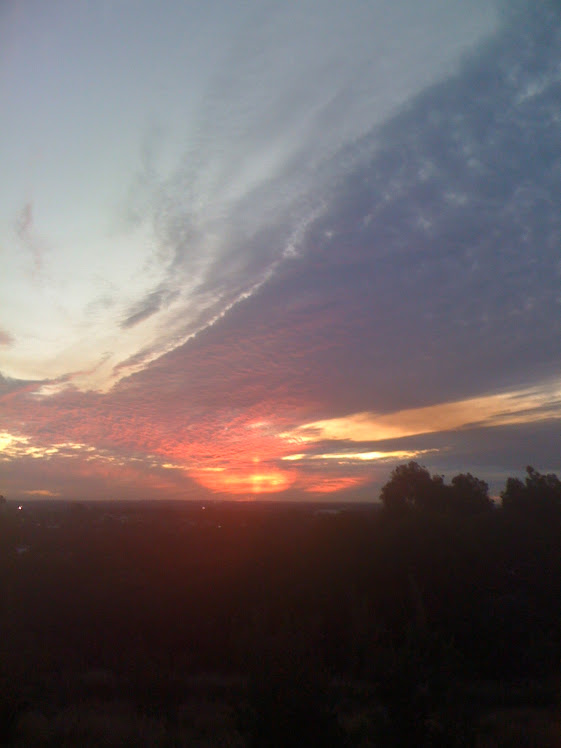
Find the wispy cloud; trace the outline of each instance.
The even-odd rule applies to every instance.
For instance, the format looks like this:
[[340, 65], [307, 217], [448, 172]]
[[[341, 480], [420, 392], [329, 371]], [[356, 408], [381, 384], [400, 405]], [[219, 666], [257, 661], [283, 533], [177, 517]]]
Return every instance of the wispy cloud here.
[[[281, 435], [289, 442], [299, 444], [342, 440], [350, 442], [376, 442], [438, 432], [481, 427], [485, 428], [517, 424], [525, 424], [553, 419], [561, 419], [561, 386], [557, 383], [545, 387], [497, 394], [382, 414], [364, 412], [342, 417], [304, 424]], [[370, 453], [370, 459], [376, 459], [377, 453]]]
[[[20, 136], [13, 127], [12, 139], [23, 149], [32, 132], [41, 149], [42, 176], [32, 184], [34, 199], [21, 209], [16, 231], [32, 254], [37, 274], [42, 270], [45, 252], [33, 220], [40, 213], [62, 238], [48, 266], [60, 294], [42, 296], [48, 315], [64, 328], [64, 340], [35, 315], [33, 333], [43, 344], [33, 346], [33, 364], [24, 369], [23, 356], [10, 358], [7, 371], [13, 375], [61, 376], [70, 369], [91, 372], [73, 380], [74, 386], [105, 391], [117, 381], [185, 343], [260, 290], [293, 257], [304, 252], [305, 235], [322, 212], [333, 185], [361, 158], [351, 144], [396, 113], [413, 95], [456, 68], [463, 52], [495, 29], [497, 21], [495, 8], [479, 0], [471, 0], [469, 12], [461, 0], [434, 0], [420, 5], [412, 0], [355, 4], [350, 12], [334, 0], [324, 2], [319, 16], [315, 0], [291, 4], [249, 2], [235, 8], [214, 0], [185, 16], [175, 2], [164, 2], [158, 15], [142, 0], [135, 11], [121, 4], [102, 12], [95, 4], [79, 13], [65, 0], [54, 14], [23, 14], [21, 27], [22, 51], [9, 70], [26, 82], [27, 99], [55, 126], [35, 132], [28, 113], [15, 98], [12, 105], [25, 125]], [[71, 74], [65, 56], [48, 60], [35, 42], [35, 26], [44, 26], [53, 44], [74, 50]], [[72, 85], [56, 84], [82, 72], [89, 90], [77, 109]], [[126, 195], [120, 223], [108, 205], [118, 183]], [[119, 302], [90, 314], [100, 296], [100, 281]], [[92, 38], [106, 38], [106, 56], [102, 62]], [[94, 365], [108, 350], [111, 356], [104, 367]], [[50, 74], [43, 79], [36, 73], [46, 64]], [[95, 33], [84, 35], [84, 16]], [[73, 360], [79, 347], [83, 367]], [[59, 154], [68, 154], [61, 170]], [[350, 158], [336, 159], [343, 150]]]
[[0, 327], [0, 346], [8, 346], [14, 343], [14, 337], [8, 332]]
[[47, 246], [45, 241], [39, 234], [35, 226], [34, 217], [34, 209], [32, 201], [29, 201], [24, 204], [16, 218], [14, 224], [15, 231], [17, 236], [30, 255], [32, 262], [31, 276], [36, 281], [42, 277], [45, 266], [45, 255], [47, 251]]
[[[200, 81], [194, 80], [192, 109], [179, 136], [181, 149], [171, 148], [165, 128], [149, 134], [124, 214], [134, 218], [106, 247], [110, 284], [102, 273], [83, 321], [72, 318], [72, 335], [61, 343], [52, 330], [45, 349], [53, 368], [35, 382], [0, 379], [2, 427], [16, 439], [4, 452], [10, 470], [18, 460], [35, 475], [68, 463], [77, 482], [81, 464], [98, 489], [122, 470], [129, 490], [147, 475], [176, 494], [181, 486], [236, 494], [367, 490], [395, 461], [418, 458], [453, 469], [460, 458], [499, 474], [537, 444], [552, 462], [551, 438], [561, 415], [559, 253], [561, 230], [561, 135], [558, 94], [561, 36], [542, 8], [527, 20], [514, 16], [460, 62], [457, 54], [494, 27], [484, 13], [464, 35], [467, 3], [404, 3], [363, 3], [364, 20], [389, 12], [395, 38], [374, 24], [347, 18], [348, 8], [329, 2], [321, 19], [314, 5], [271, 7], [238, 25]], [[15, 332], [4, 348], [11, 365], [23, 360], [30, 340]], [[21, 242], [35, 235], [31, 203], [18, 218]], [[412, 63], [434, 51], [435, 58], [419, 71]], [[361, 54], [346, 61], [355, 40]], [[300, 72], [308, 61], [311, 74], [304, 81]], [[434, 19], [445, 13], [444, 33]], [[69, 282], [65, 292], [81, 296]], [[323, 37], [315, 25], [332, 29]]]
[[138, 302], [127, 312], [127, 316], [121, 323], [121, 327], [126, 329], [134, 326], [155, 314], [161, 309], [164, 304], [169, 303], [177, 293], [171, 294], [167, 294], [162, 291], [153, 291], [144, 299]]
[[336, 461], [341, 465], [365, 462], [369, 462], [391, 460], [411, 460], [435, 451], [436, 450], [410, 450], [376, 451], [352, 452], [331, 452], [316, 454], [299, 453], [284, 456], [282, 460], [287, 461], [332, 460]]

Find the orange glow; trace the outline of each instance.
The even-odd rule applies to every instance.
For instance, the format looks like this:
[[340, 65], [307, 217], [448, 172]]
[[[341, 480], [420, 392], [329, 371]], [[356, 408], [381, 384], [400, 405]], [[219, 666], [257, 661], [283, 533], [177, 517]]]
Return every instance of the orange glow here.
[[288, 488], [295, 480], [291, 473], [272, 468], [261, 467], [257, 469], [258, 460], [255, 464], [233, 469], [229, 468], [219, 471], [200, 470], [189, 473], [204, 487], [214, 491], [236, 494], [256, 494], [280, 492]]
[[347, 476], [345, 477], [326, 477], [310, 483], [305, 486], [305, 491], [311, 493], [316, 493], [325, 494], [352, 488], [357, 487], [365, 482], [365, 478]]
[[27, 490], [22, 492], [28, 495], [40, 497], [56, 498], [60, 496], [60, 492], [46, 489], [34, 489], [32, 490]]
[[418, 450], [410, 451], [402, 450], [381, 452], [383, 451], [358, 452], [354, 453], [350, 452], [339, 452], [309, 455], [302, 453], [284, 456], [281, 459], [285, 461], [301, 461], [306, 460], [310, 461], [335, 460], [342, 464], [356, 462], [378, 461], [392, 459], [415, 459], [421, 455], [436, 451], [433, 449], [429, 450]]
[[[327, 440], [332, 441], [371, 442], [458, 429], [532, 423], [554, 418], [561, 418], [560, 400], [561, 394], [558, 383], [544, 387], [482, 396], [465, 400], [448, 402], [382, 414], [367, 412], [354, 413], [346, 416], [307, 423], [279, 435], [289, 444], [311, 444]], [[299, 455], [291, 457], [296, 460]]]

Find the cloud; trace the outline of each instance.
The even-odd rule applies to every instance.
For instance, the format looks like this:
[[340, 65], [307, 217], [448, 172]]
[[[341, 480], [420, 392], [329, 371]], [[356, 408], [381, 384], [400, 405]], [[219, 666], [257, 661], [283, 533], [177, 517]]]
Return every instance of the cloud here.
[[45, 255], [48, 249], [45, 241], [41, 238], [36, 229], [34, 219], [34, 209], [32, 201], [28, 201], [23, 206], [17, 216], [14, 223], [14, 228], [17, 236], [28, 251], [32, 260], [32, 266], [31, 275], [36, 280], [40, 278], [44, 271], [45, 261]]
[[143, 321], [158, 312], [166, 302], [176, 294], [171, 295], [167, 294], [162, 291], [153, 291], [144, 299], [136, 303], [131, 310], [129, 310], [126, 317], [121, 323], [121, 327], [125, 329], [132, 327]]
[[328, 440], [355, 442], [377, 442], [424, 434], [479, 427], [493, 427], [512, 424], [524, 424], [552, 419], [561, 419], [561, 386], [559, 382], [541, 388], [490, 395], [456, 402], [440, 403], [429, 406], [382, 414], [364, 412], [338, 418], [304, 424], [292, 431], [281, 435], [291, 443], [304, 444]]
[[[410, 95], [442, 75], [464, 50], [492, 29], [497, 21], [494, 8], [474, 1], [468, 14], [463, 3], [434, 0], [426, 7], [402, 0], [398, 3], [371, 3], [343, 13], [337, 3], [327, 2], [319, 19], [315, 2], [305, 2], [297, 6], [267, 6], [266, 10], [249, 6], [236, 15], [222, 44], [211, 46], [218, 59], [212, 67], [200, 66], [202, 79], [193, 81], [198, 103], [184, 120], [181, 138], [188, 147], [177, 163], [166, 162], [166, 125], [152, 126], [144, 137], [139, 167], [123, 213], [148, 227], [155, 247], [150, 263], [159, 263], [161, 278], [156, 290], [133, 304], [121, 325], [124, 330], [153, 316], [158, 320], [144, 336], [143, 347], [152, 351], [151, 359], [183, 344], [266, 283], [278, 270], [284, 259], [299, 251], [305, 229], [322, 211], [327, 185], [341, 169], [332, 156], [397, 110]], [[119, 377], [131, 371], [118, 360], [111, 373]], [[161, 294], [173, 294], [176, 303], [168, 305], [158, 303]], [[401, 39], [396, 47], [393, 32]], [[352, 39], [353, 55], [347, 54]], [[404, 61], [403, 44], [409, 53]]]
[[[558, 39], [552, 34], [542, 47], [522, 25], [507, 29], [466, 60], [454, 76], [417, 96], [402, 112], [323, 169], [326, 183], [322, 211], [303, 226], [296, 254], [286, 257], [251, 295], [240, 300], [197, 337], [163, 357], [129, 384], [150, 389], [164, 382], [189, 405], [196, 401], [209, 408], [242, 407], [278, 398], [279, 410], [306, 410], [317, 417], [371, 411], [396, 411], [432, 403], [469, 399], [489, 390], [519, 388], [552, 375], [558, 367], [558, 293], [559, 171], [552, 167], [561, 144], [555, 114]], [[242, 279], [261, 246], [283, 245], [270, 227], [257, 235], [255, 247], [239, 264]], [[538, 101], [528, 103], [519, 95], [537, 80], [542, 81]], [[235, 277], [234, 251], [223, 258], [224, 275]], [[220, 287], [220, 276], [211, 268], [206, 294]]]
[[31, 202], [27, 202], [22, 208], [16, 220], [15, 225], [17, 235], [24, 241], [28, 238], [33, 226], [33, 210]]
[[391, 451], [366, 451], [358, 452], [354, 451], [342, 452], [333, 452], [314, 454], [301, 453], [284, 456], [282, 460], [290, 461], [315, 460], [335, 460], [340, 464], [348, 464], [386, 460], [412, 460], [435, 450], [395, 450]]
[[13, 336], [8, 332], [0, 327], [0, 346], [8, 346], [12, 345], [15, 341]]
[[[306, 367], [316, 379], [312, 389], [334, 408], [347, 413], [367, 408], [389, 409], [473, 395], [494, 388], [525, 384], [552, 375], [559, 363], [558, 243], [561, 230], [561, 171], [557, 168], [561, 137], [557, 121], [560, 41], [558, 33], [549, 30], [542, 45], [536, 43], [536, 28], [510, 27], [467, 60], [457, 74], [416, 97], [402, 113], [380, 128], [344, 154], [354, 165], [332, 189], [322, 214], [308, 227], [300, 246], [300, 256], [289, 263], [268, 284], [264, 292], [247, 302], [244, 318], [261, 329], [268, 323], [279, 341], [291, 335], [293, 348], [305, 352]], [[292, 309], [298, 309], [306, 331], [296, 322]], [[530, 100], [521, 94], [534, 88], [537, 92]]]
[[[237, 66], [214, 83], [190, 153], [168, 175], [151, 175], [150, 216], [158, 240], [163, 279], [127, 304], [119, 322], [123, 333], [137, 334], [142, 342], [109, 361], [120, 381], [107, 393], [59, 389], [77, 383], [74, 377], [35, 384], [8, 384], [2, 405], [4, 428], [42, 456], [39, 461], [26, 452], [16, 455], [26, 467], [45, 461], [51, 481], [55, 465], [86, 464], [99, 491], [104, 469], [109, 477], [131, 470], [130, 489], [148, 474], [177, 495], [182, 485], [235, 493], [273, 492], [371, 491], [395, 461], [421, 457], [435, 471], [485, 468], [485, 475], [503, 476], [523, 459], [524, 440], [534, 435], [547, 463], [541, 469], [555, 468], [554, 437], [560, 413], [559, 238], [561, 234], [561, 191], [559, 107], [561, 28], [537, 14], [529, 24], [518, 15], [442, 80], [412, 97], [387, 121], [344, 141], [319, 145], [309, 170], [297, 168], [306, 136], [278, 147], [279, 168], [259, 172], [259, 160], [266, 157], [267, 127], [252, 151], [247, 126], [267, 118], [267, 92], [260, 89], [254, 102], [259, 117], [248, 119], [228, 88]], [[345, 81], [330, 98], [321, 94], [310, 114], [310, 134], [350, 97]], [[233, 116], [231, 141], [211, 115], [221, 113], [219, 92], [224, 91]], [[73, 443], [95, 448], [96, 460], [67, 456], [59, 445]], [[271, 130], [271, 145], [298, 122], [287, 112], [288, 121]], [[538, 455], [531, 440], [525, 446], [531, 460]], [[221, 153], [232, 142], [240, 149]], [[243, 43], [231, 54], [243, 56]], [[255, 64], [250, 52], [243, 65]], [[271, 117], [284, 114], [273, 106]]]
[[129, 499], [157, 499], [161, 498], [190, 499], [202, 498], [209, 495], [204, 489], [190, 481], [185, 475], [176, 476], [173, 471], [132, 462], [123, 465], [97, 459], [87, 460], [77, 457], [64, 457], [54, 456], [46, 460], [24, 456], [17, 460], [2, 462], [2, 483], [4, 495], [12, 499], [22, 499], [33, 495], [38, 497], [48, 492], [66, 500]]

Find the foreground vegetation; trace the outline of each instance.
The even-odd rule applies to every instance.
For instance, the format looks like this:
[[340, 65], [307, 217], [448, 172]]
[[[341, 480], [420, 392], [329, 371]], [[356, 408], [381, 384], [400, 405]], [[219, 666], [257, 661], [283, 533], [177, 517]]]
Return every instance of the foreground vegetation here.
[[381, 494], [381, 505], [339, 507], [336, 513], [314, 506], [219, 504], [208, 506], [155, 503], [70, 504], [38, 503], [20, 509], [8, 502], [0, 512], [0, 745], [36, 746], [137, 745], [172, 746], [436, 746], [559, 745], [561, 725], [557, 710], [561, 684], [561, 482], [529, 468], [525, 481], [507, 480], [501, 508], [489, 500], [486, 484], [466, 473], [447, 483], [413, 462], [395, 469]]

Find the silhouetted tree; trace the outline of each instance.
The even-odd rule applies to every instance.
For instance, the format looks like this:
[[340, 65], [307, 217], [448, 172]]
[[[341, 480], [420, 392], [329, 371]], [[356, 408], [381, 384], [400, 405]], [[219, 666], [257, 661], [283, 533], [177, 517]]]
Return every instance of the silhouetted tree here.
[[503, 508], [509, 510], [523, 507], [525, 502], [526, 492], [524, 483], [519, 478], [507, 477], [505, 489], [500, 493]]
[[501, 493], [503, 509], [509, 510], [536, 511], [561, 511], [561, 482], [555, 474], [541, 474], [531, 466], [527, 466], [526, 471], [527, 475], [524, 483], [520, 479], [508, 477], [505, 488]]
[[469, 473], [458, 474], [452, 480], [450, 485], [445, 484], [442, 475], [431, 475], [427, 469], [412, 461], [394, 468], [389, 480], [383, 487], [381, 493], [381, 501], [387, 510], [393, 512], [402, 512], [410, 508], [424, 511], [462, 515], [478, 514], [492, 508], [488, 484]]
[[452, 478], [450, 489], [450, 497], [453, 510], [463, 514], [474, 514], [492, 509], [492, 502], [489, 496], [489, 485], [484, 481], [475, 477], [469, 473], [463, 473], [457, 475]]
[[446, 490], [442, 476], [436, 475], [431, 476], [428, 470], [416, 462], [412, 461], [408, 463], [397, 466], [392, 472], [389, 480], [382, 488], [380, 496], [382, 503], [387, 510], [393, 512], [400, 512], [409, 509], [438, 510], [444, 506]]

